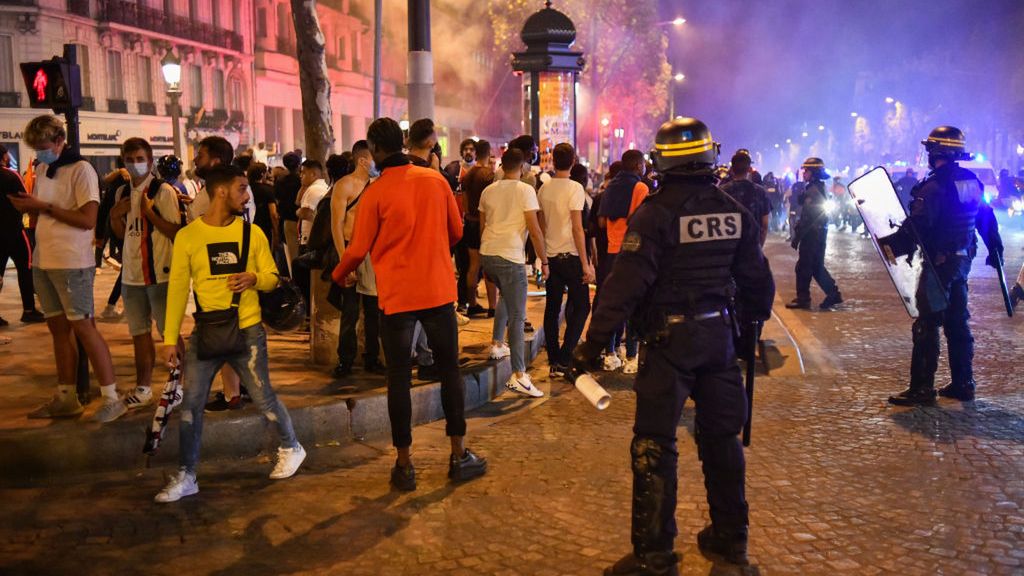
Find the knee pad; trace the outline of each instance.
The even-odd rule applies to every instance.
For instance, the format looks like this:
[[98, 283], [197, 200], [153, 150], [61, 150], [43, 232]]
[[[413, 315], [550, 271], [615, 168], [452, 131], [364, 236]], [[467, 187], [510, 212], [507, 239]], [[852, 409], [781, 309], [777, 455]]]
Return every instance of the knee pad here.
[[677, 457], [677, 453], [673, 443], [660, 442], [652, 438], [636, 436], [631, 443], [632, 466], [634, 474], [643, 475], [653, 475], [660, 476], [668, 473], [673, 475]]

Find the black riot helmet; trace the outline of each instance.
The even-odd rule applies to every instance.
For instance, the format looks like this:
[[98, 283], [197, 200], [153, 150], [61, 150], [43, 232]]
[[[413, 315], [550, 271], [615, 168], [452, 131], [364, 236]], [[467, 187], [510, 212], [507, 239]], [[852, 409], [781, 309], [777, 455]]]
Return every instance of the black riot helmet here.
[[181, 168], [182, 162], [177, 156], [171, 155], [165, 155], [160, 157], [157, 163], [157, 171], [162, 179], [170, 181], [175, 181], [181, 176]]
[[825, 165], [822, 159], [815, 157], [809, 157], [802, 163], [801, 170], [807, 170], [812, 180], [828, 180], [830, 177], [825, 170]]
[[704, 123], [697, 119], [685, 117], [678, 117], [663, 124], [658, 130], [655, 141], [655, 146], [650, 155], [656, 169], [661, 174], [704, 176], [712, 175], [719, 156], [720, 145], [713, 141], [710, 131]]
[[966, 140], [963, 131], [953, 126], [940, 126], [931, 131], [927, 139], [921, 142], [925, 147], [931, 163], [933, 157], [945, 158], [950, 161], [970, 160], [972, 156], [966, 150]]

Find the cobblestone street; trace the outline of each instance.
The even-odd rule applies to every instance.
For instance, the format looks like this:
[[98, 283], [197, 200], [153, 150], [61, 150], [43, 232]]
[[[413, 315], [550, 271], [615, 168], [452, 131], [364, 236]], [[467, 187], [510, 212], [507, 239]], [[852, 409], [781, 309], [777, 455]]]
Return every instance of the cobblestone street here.
[[[168, 470], [148, 469], [70, 479], [55, 485], [0, 490], [0, 574], [174, 574], [258, 575], [267, 574], [595, 574], [629, 550], [630, 478], [628, 453], [634, 402], [628, 379], [620, 375], [601, 379], [614, 394], [610, 409], [599, 413], [567, 384], [547, 382], [544, 356], [533, 363], [538, 382], [553, 394], [530, 403], [507, 394], [471, 415], [469, 445], [490, 459], [490, 473], [480, 480], [453, 487], [446, 479], [447, 447], [441, 423], [417, 428], [413, 437], [419, 489], [409, 495], [388, 491], [387, 479], [393, 455], [385, 443], [316, 448], [297, 477], [281, 482], [267, 481], [268, 461], [209, 462], [200, 468], [200, 495], [169, 506], [151, 503]], [[764, 574], [1024, 574], [1024, 399], [1013, 367], [1022, 350], [1022, 320], [1005, 318], [993, 272], [977, 257], [971, 287], [979, 400], [964, 404], [942, 401], [935, 408], [905, 409], [888, 406], [885, 397], [905, 387], [910, 355], [910, 323], [869, 242], [853, 234], [832, 232], [828, 263], [848, 302], [833, 312], [781, 312], [783, 321], [801, 346], [808, 369], [806, 376], [759, 379], [752, 446], [747, 452], [753, 572]], [[680, 433], [679, 548], [683, 574], [730, 574], [700, 556], [694, 538], [707, 521], [703, 482], [689, 428], [693, 414], [689, 404]], [[795, 252], [775, 236], [768, 247], [782, 302], [792, 298]], [[1014, 273], [1022, 255], [1022, 234], [1006, 232], [1007, 266]], [[942, 358], [937, 383], [944, 384], [949, 373]]]

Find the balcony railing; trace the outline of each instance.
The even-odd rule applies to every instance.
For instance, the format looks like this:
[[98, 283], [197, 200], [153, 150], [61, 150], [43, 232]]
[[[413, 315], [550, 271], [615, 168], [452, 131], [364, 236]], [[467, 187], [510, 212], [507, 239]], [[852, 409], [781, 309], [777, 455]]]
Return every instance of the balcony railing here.
[[67, 0], [67, 9], [69, 13], [88, 18], [91, 16], [90, 11], [90, 0]]
[[142, 102], [138, 102], [139, 114], [144, 115], [151, 115], [155, 116], [157, 113], [156, 104], [152, 102]]
[[21, 94], [18, 92], [0, 92], [0, 108], [19, 108], [21, 101]]
[[99, 0], [99, 11], [98, 20], [102, 22], [111, 22], [143, 29], [240, 52], [243, 48], [242, 36], [237, 33], [208, 24], [138, 4], [128, 0]]
[[107, 99], [108, 111], [112, 113], [127, 113], [128, 109], [127, 102], [126, 100], [118, 99]]
[[90, 111], [96, 111], [95, 102], [95, 98], [91, 96], [83, 96], [81, 110]]

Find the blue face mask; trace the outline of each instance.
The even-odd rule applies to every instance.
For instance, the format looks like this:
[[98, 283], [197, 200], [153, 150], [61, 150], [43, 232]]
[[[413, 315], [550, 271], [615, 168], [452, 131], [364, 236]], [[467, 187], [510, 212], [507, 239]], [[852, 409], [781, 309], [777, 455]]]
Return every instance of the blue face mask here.
[[369, 169], [369, 174], [371, 178], [377, 178], [380, 176], [380, 172], [377, 167], [375, 163], [371, 163], [371, 165]]
[[45, 150], [41, 150], [36, 152], [36, 159], [40, 162], [49, 165], [53, 164], [58, 159], [59, 155], [52, 149]]

